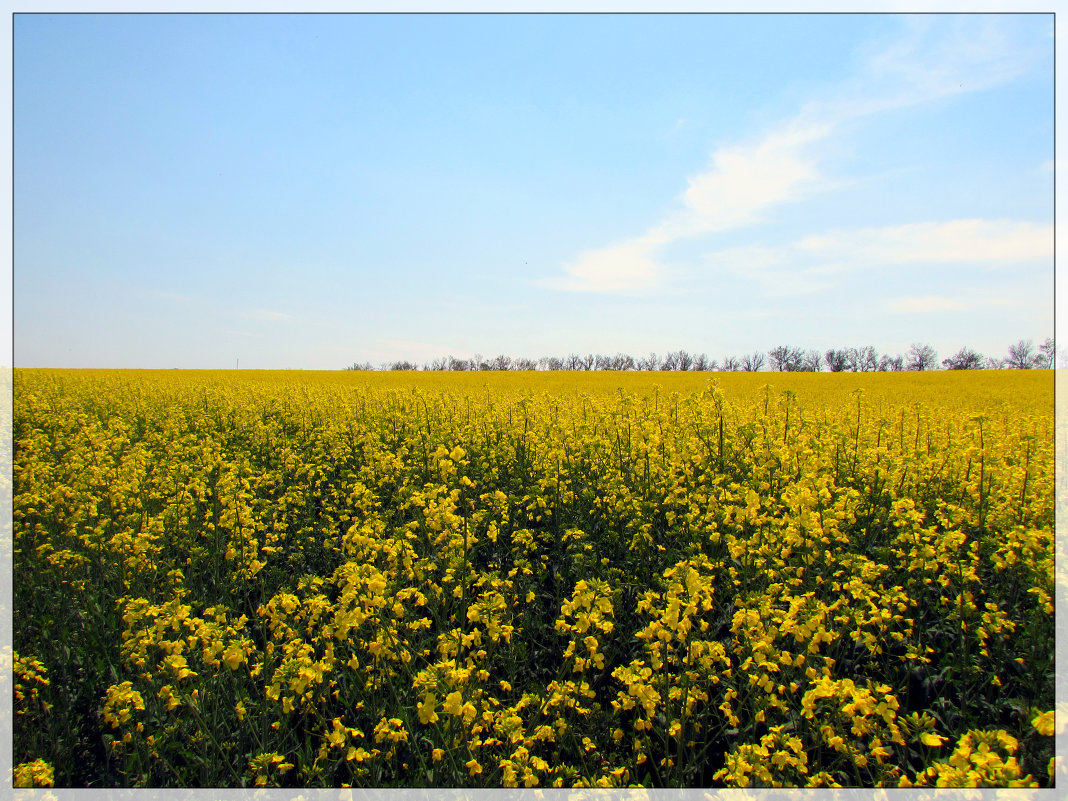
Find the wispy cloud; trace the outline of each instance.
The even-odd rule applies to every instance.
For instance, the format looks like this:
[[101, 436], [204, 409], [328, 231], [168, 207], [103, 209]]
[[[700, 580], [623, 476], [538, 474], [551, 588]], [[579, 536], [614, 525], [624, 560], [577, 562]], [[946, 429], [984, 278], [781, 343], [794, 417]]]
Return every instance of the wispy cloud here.
[[909, 314], [918, 313], [941, 313], [968, 309], [968, 304], [957, 298], [924, 295], [920, 296], [900, 298], [888, 302], [887, 306], [890, 311], [897, 313]]
[[1014, 305], [1014, 301], [1003, 298], [967, 298], [927, 295], [898, 298], [888, 301], [885, 306], [887, 311], [897, 314], [939, 314], [950, 312], [1009, 306]]
[[963, 219], [941, 222], [925, 222], [885, 227], [856, 229], [806, 237], [797, 242], [793, 250], [818, 260], [830, 267], [846, 269], [857, 266], [900, 265], [919, 262], [933, 264], [976, 263], [1002, 267], [1028, 266], [1047, 260], [1052, 264], [1053, 250], [1053, 226], [1025, 221], [1007, 220]]
[[[862, 68], [839, 88], [805, 104], [796, 115], [752, 141], [723, 145], [713, 151], [707, 169], [689, 177], [675, 208], [644, 233], [607, 246], [586, 250], [563, 266], [564, 275], [542, 281], [541, 285], [559, 290], [612, 293], [644, 292], [662, 287], [672, 274], [658, 254], [663, 246], [679, 241], [729, 231], [767, 221], [776, 208], [834, 188], [841, 182], [824, 173], [817, 146], [839, 132], [846, 124], [880, 113], [966, 92], [983, 90], [1009, 82], [1033, 68], [1039, 51], [1019, 47], [991, 20], [966, 16], [945, 21], [909, 16], [905, 34], [892, 41], [873, 44], [861, 51]], [[853, 242], [839, 235], [839, 244], [816, 237], [798, 248], [884, 252], [890, 260], [962, 260], [952, 255], [952, 247], [962, 243], [965, 252], [990, 260], [984, 245], [993, 244], [998, 253], [1038, 252], [1046, 229], [1030, 229], [1026, 223], [1010, 223], [1011, 231], [999, 230], [1003, 222], [959, 221], [951, 223], [920, 223], [914, 228], [883, 229], [856, 232]], [[891, 244], [890, 239], [901, 234], [918, 236], [919, 241]], [[988, 241], [968, 240], [968, 229], [981, 229]]]
[[667, 269], [655, 256], [660, 247], [680, 240], [742, 227], [764, 220], [766, 212], [779, 204], [795, 201], [826, 186], [829, 182], [820, 174], [816, 161], [804, 152], [804, 146], [827, 136], [826, 127], [790, 123], [755, 143], [720, 148], [714, 152], [708, 169], [688, 179], [688, 187], [681, 197], [681, 205], [657, 225], [638, 237], [580, 253], [576, 259], [564, 266], [565, 276], [544, 281], [543, 285], [555, 289], [596, 292], [639, 292], [657, 288], [668, 275]]
[[1031, 268], [1043, 264], [1053, 265], [1053, 226], [1024, 221], [965, 219], [837, 231], [805, 237], [781, 247], [749, 246], [724, 249], [704, 255], [706, 264], [758, 282], [768, 295], [804, 294], [829, 288], [836, 283], [836, 277], [849, 272], [920, 264], [931, 266], [977, 265], [997, 269]]
[[906, 16], [906, 34], [891, 42], [869, 46], [864, 79], [868, 85], [881, 81], [887, 86], [874, 101], [883, 104], [910, 105], [962, 92], [985, 90], [1007, 83], [1030, 71], [1047, 50], [1044, 45], [1024, 46], [1009, 34], [1002, 18], [971, 15], [940, 17]]

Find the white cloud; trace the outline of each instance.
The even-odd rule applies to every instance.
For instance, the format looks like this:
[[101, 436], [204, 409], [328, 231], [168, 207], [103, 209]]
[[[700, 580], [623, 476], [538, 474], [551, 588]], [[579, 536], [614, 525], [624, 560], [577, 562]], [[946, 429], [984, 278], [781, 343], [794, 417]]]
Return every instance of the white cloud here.
[[661, 282], [663, 269], [649, 254], [661, 241], [652, 236], [619, 243], [606, 248], [584, 252], [573, 262], [565, 266], [567, 277], [545, 281], [542, 285], [552, 288], [573, 291], [598, 292], [638, 292], [654, 288]]
[[795, 201], [818, 189], [825, 183], [813, 158], [804, 153], [805, 146], [826, 136], [830, 130], [825, 126], [803, 127], [791, 124], [753, 145], [720, 148], [713, 154], [710, 168], [688, 180], [688, 187], [682, 197], [685, 208], [654, 231], [669, 240], [738, 228], [759, 221], [766, 210], [783, 203]]
[[[822, 173], [814, 146], [837, 133], [844, 124], [885, 111], [919, 104], [957, 93], [987, 89], [1009, 82], [1032, 68], [1044, 50], [1023, 48], [1006, 36], [996, 21], [968, 15], [935, 19], [923, 16], [906, 16], [908, 31], [896, 40], [871, 46], [862, 52], [863, 68], [839, 89], [804, 105], [796, 116], [754, 141], [721, 146], [712, 152], [708, 169], [689, 177], [678, 208], [640, 236], [584, 252], [564, 267], [565, 276], [541, 282], [543, 286], [570, 291], [609, 292], [649, 291], [663, 286], [669, 272], [657, 256], [659, 247], [679, 240], [727, 231], [763, 222], [774, 208], [832, 188], [838, 183]], [[808, 250], [843, 251], [853, 258], [867, 254], [868, 262], [1003, 260], [1045, 257], [1047, 244], [1042, 241], [1051, 228], [1023, 223], [960, 220], [952, 223], [922, 223], [890, 229], [869, 229], [837, 242], [818, 236], [793, 247]]]
[[825, 185], [814, 160], [803, 153], [804, 146], [827, 135], [824, 129], [797, 126], [790, 124], [754, 144], [720, 148], [713, 153], [709, 169], [690, 178], [681, 199], [683, 206], [642, 236], [602, 248], [585, 251], [564, 267], [567, 277], [543, 282], [548, 287], [573, 291], [624, 292], [646, 291], [663, 285], [667, 270], [655, 257], [658, 246], [705, 234], [734, 229], [761, 221], [765, 212], [777, 205], [797, 200]]

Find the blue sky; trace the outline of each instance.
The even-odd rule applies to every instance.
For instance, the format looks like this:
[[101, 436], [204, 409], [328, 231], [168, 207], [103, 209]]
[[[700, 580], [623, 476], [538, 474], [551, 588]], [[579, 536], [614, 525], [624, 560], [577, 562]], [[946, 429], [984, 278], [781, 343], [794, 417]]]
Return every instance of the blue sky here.
[[998, 357], [1016, 340], [1053, 336], [1054, 37], [1052, 15], [211, 15], [18, 15], [14, 21], [14, 357], [16, 366], [198, 368], [338, 369], [354, 362], [504, 354], [534, 358], [576, 352], [648, 354], [684, 349], [720, 359], [786, 344], [811, 349], [872, 345], [881, 353], [904, 353], [912, 342], [930, 343], [943, 359], [964, 346]]

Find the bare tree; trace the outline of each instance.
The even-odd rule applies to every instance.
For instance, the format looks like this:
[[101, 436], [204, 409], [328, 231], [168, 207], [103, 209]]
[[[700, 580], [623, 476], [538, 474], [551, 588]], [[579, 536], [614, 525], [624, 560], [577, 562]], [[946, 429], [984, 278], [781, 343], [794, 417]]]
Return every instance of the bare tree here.
[[800, 370], [802, 366], [804, 358], [804, 353], [800, 348], [782, 345], [775, 348], [768, 352], [769, 365], [771, 370], [783, 372], [795, 372]]
[[632, 356], [619, 352], [612, 359], [612, 369], [627, 371], [636, 369], [636, 362]]
[[848, 366], [848, 355], [846, 350], [842, 349], [830, 349], [825, 352], [824, 357], [825, 361], [830, 372], [841, 372], [846, 370]]
[[1008, 355], [1004, 361], [1004, 366], [1011, 369], [1030, 369], [1035, 366], [1035, 358], [1034, 347], [1031, 339], [1018, 341], [1015, 345], [1010, 346]]
[[844, 369], [853, 372], [869, 372], [876, 371], [879, 366], [878, 354], [875, 348], [869, 345], [856, 348], [850, 347], [842, 351], [845, 365]]
[[669, 352], [660, 363], [659, 368], [662, 371], [673, 371], [678, 369], [677, 362], [677, 354], [674, 352]]
[[899, 354], [893, 357], [889, 356], [888, 354], [884, 354], [879, 361], [878, 371], [901, 371], [905, 369], [905, 361], [903, 356]]
[[738, 358], [733, 356], [724, 357], [722, 368], [723, 371], [730, 372], [739, 371], [741, 364]]
[[450, 355], [448, 357], [448, 369], [452, 371], [467, 371], [472, 368], [470, 362], [464, 359], [458, 359]]
[[552, 371], [561, 371], [568, 368], [565, 367], [564, 360], [558, 357], [554, 357], [550, 356], [539, 359], [539, 365], [541, 365], [543, 370]]
[[612, 370], [612, 357], [602, 354], [596, 354], [594, 362], [594, 369], [600, 371], [605, 371]]
[[511, 357], [501, 354], [492, 360], [489, 364], [490, 370], [501, 371], [507, 371], [512, 369], [513, 361]]
[[1043, 369], [1053, 369], [1055, 361], [1055, 342], [1053, 337], [1048, 337], [1040, 347], [1040, 354], [1036, 359], [1036, 367]]
[[520, 357], [515, 360], [513, 369], [517, 371], [533, 371], [537, 369], [537, 363], [534, 359]]
[[816, 350], [809, 350], [804, 355], [800, 369], [807, 372], [820, 372], [821, 357], [820, 353]]
[[692, 370], [695, 371], [713, 371], [717, 369], [717, 364], [715, 360], [710, 360], [706, 354], [701, 353], [694, 356]]
[[937, 353], [929, 344], [913, 343], [910, 347], [907, 354], [906, 369], [914, 371], [930, 370], [935, 369], [937, 362]]
[[955, 355], [941, 361], [943, 365], [947, 370], [975, 370], [983, 368], [985, 361], [982, 355], [967, 346], [963, 346]]
[[765, 355], [761, 352], [757, 351], [750, 355], [742, 357], [742, 369], [747, 372], [755, 372], [760, 370], [765, 364]]
[[872, 372], [877, 370], [878, 366], [878, 354], [874, 346], [869, 345], [857, 348], [855, 357], [856, 371], [861, 372]]
[[845, 348], [846, 370], [850, 372], [860, 372], [860, 353], [858, 349], [853, 347]]
[[639, 370], [646, 370], [650, 371], [658, 369], [660, 362], [659, 358], [655, 352], [653, 352], [647, 357], [638, 359], [637, 366]]

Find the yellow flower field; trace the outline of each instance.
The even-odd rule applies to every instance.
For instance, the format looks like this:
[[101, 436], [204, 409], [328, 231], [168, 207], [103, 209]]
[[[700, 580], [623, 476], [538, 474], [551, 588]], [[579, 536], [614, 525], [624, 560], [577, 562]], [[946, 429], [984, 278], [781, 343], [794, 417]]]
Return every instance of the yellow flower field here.
[[1049, 786], [1053, 761], [1054, 427], [1052, 371], [836, 374], [646, 373], [361, 373], [18, 370], [14, 370], [14, 782], [21, 786], [650, 786]]

